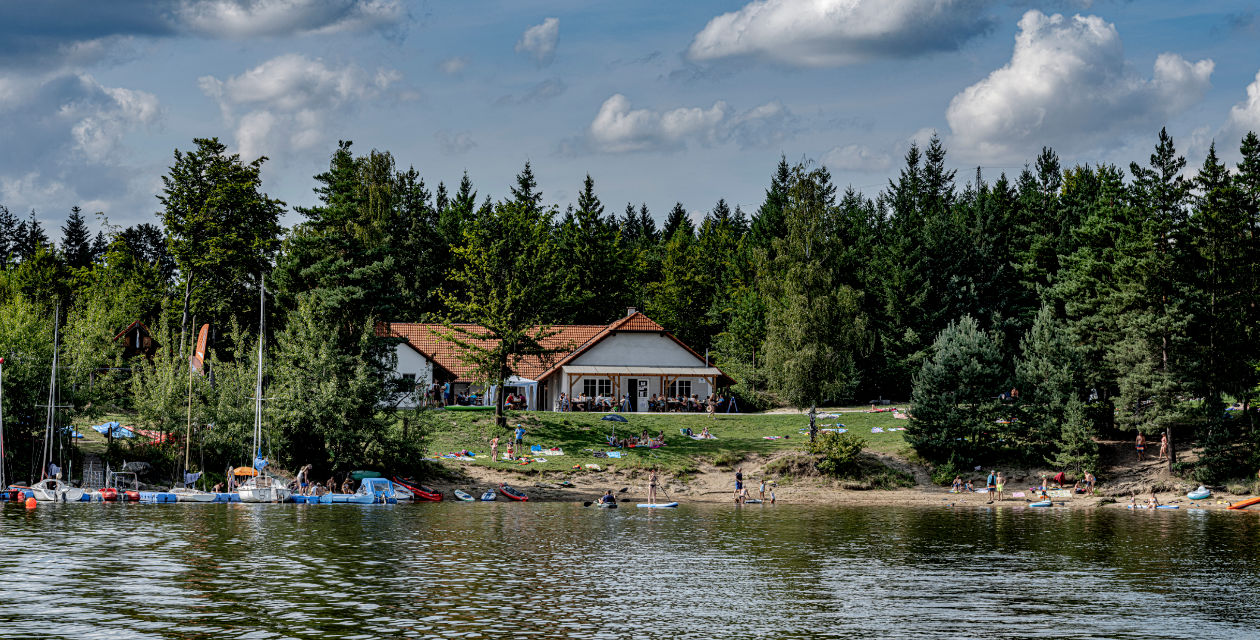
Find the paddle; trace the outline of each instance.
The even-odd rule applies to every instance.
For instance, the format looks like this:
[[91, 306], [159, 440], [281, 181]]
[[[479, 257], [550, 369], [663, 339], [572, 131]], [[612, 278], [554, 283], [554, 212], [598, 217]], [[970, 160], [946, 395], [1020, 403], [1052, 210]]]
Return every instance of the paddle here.
[[584, 507], [588, 507], [592, 505], [594, 503], [590, 501], [586, 501], [582, 503]]

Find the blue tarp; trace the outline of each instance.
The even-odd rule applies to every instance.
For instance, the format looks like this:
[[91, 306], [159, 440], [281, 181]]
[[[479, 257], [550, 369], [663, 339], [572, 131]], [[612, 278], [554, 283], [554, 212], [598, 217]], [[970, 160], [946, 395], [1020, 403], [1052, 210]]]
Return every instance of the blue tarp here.
[[608, 414], [601, 418], [601, 420], [606, 421], [612, 421], [625, 423], [628, 422], [625, 417], [615, 414]]
[[95, 425], [91, 428], [103, 435], [110, 436], [112, 431], [112, 437], [117, 438], [130, 438], [134, 437], [134, 433], [129, 429], [120, 425], [118, 422], [108, 422], [101, 425]]

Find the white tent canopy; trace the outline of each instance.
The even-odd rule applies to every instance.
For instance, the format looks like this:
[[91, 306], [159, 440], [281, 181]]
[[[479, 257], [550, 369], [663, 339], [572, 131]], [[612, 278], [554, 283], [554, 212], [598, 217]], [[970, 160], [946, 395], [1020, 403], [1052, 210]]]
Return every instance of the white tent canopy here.
[[[504, 384], [504, 386], [510, 388], [514, 387], [519, 388], [523, 388], [527, 400], [526, 405], [527, 410], [537, 410], [537, 402], [538, 382], [517, 376], [511, 376]], [[497, 404], [498, 385], [491, 385], [489, 389], [488, 400], [490, 405]]]

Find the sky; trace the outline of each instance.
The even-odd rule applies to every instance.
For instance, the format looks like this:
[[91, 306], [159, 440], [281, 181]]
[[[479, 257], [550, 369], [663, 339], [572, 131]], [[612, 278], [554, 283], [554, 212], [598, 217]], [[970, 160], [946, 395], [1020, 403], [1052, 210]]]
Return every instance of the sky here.
[[503, 198], [526, 161], [531, 163], [546, 203], [568, 206], [588, 172], [610, 213], [644, 202], [659, 221], [677, 200], [699, 219], [721, 198], [751, 213], [759, 206], [778, 158], [824, 164], [838, 183], [874, 196], [896, 175], [909, 146], [939, 135], [963, 184], [980, 168], [987, 178], [1016, 173], [1046, 145], [1066, 164], [1146, 160], [1165, 126], [1193, 168], [1215, 140], [1224, 159], [1236, 162], [1241, 135], [1260, 128], [1260, 9], [1253, 2], [957, 0], [756, 0], [752, 2], [567, 0], [426, 2], [399, 0], [8, 0], [0, 5], [0, 202], [21, 217], [34, 209], [54, 237], [72, 205], [95, 214], [94, 226], [155, 222], [161, 181], [177, 149], [190, 150], [196, 137], [217, 137], [248, 161], [265, 154], [264, 190], [294, 207], [314, 204], [312, 176], [325, 170], [339, 140], [354, 140], [354, 151], [388, 150], [402, 167], [415, 166], [431, 188], [444, 181], [451, 190], [466, 170], [481, 197]]

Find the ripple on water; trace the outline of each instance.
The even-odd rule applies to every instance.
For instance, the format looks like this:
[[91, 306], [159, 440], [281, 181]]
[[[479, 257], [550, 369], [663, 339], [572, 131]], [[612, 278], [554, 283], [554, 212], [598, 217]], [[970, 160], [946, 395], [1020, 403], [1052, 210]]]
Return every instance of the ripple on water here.
[[0, 514], [0, 533], [10, 552], [0, 557], [0, 638], [494, 638], [506, 636], [552, 638], [881, 638], [908, 637], [1237, 638], [1260, 626], [1254, 593], [1260, 588], [1260, 526], [1251, 514], [1068, 512], [846, 508], [691, 506], [669, 511], [585, 509], [573, 504], [441, 504], [383, 506], [215, 505], [43, 505], [34, 513], [8, 506]]

